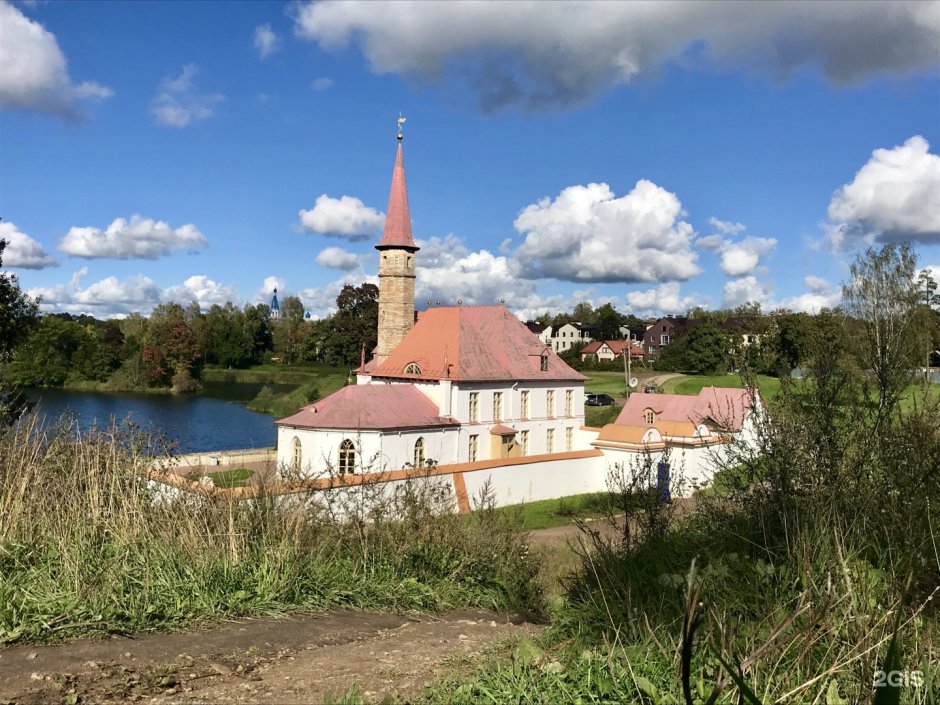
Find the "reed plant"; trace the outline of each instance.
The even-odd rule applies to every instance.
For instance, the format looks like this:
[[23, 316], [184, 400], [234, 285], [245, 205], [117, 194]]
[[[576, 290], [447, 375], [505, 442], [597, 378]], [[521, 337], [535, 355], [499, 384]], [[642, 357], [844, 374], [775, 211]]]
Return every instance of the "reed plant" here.
[[781, 393], [761, 417], [750, 442], [731, 445], [713, 458], [720, 475], [710, 491], [696, 496], [692, 511], [676, 512], [663, 502], [650, 458], [612, 471], [610, 484], [620, 532], [602, 532], [586, 524], [577, 547], [581, 564], [567, 577], [565, 599], [553, 613], [554, 625], [540, 640], [516, 647], [469, 679], [451, 680], [425, 692], [426, 703], [640, 703], [702, 705], [721, 703], [930, 704], [940, 700], [940, 399], [928, 386], [906, 403], [899, 394], [882, 395], [889, 401], [873, 402], [871, 375], [851, 363], [851, 344], [829, 337], [820, 338], [806, 382], [781, 381]]
[[29, 417], [0, 435], [0, 644], [53, 641], [88, 634], [180, 628], [201, 621], [341, 606], [373, 610], [438, 610], [454, 606], [538, 610], [541, 603], [535, 559], [528, 554], [524, 535], [504, 515], [482, 510], [468, 521], [455, 514], [452, 493], [419, 473], [392, 492], [310, 493], [279, 497], [263, 491], [248, 500], [223, 492], [168, 492], [166, 486], [149, 479], [160, 444], [127, 425], [81, 433], [68, 418], [49, 428]]

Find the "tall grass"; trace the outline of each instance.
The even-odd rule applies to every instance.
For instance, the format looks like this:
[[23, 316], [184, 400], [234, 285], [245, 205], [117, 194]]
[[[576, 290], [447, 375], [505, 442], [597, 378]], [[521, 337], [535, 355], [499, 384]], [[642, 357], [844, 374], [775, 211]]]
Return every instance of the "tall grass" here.
[[940, 515], [940, 401], [928, 393], [887, 410], [873, 406], [867, 378], [833, 356], [830, 365], [821, 359], [808, 383], [782, 381], [780, 396], [759, 425], [756, 444], [736, 445], [716, 460], [722, 468], [722, 488], [697, 498], [695, 509], [680, 516], [658, 500], [655, 471], [648, 459], [612, 473], [621, 533], [585, 529], [579, 547], [580, 565], [568, 579], [565, 601], [554, 613], [554, 627], [539, 643], [526, 645], [462, 682], [450, 681], [425, 693], [426, 702], [609, 703], [827, 703], [933, 703], [940, 694]]
[[340, 605], [366, 609], [435, 610], [456, 606], [539, 610], [541, 603], [536, 564], [515, 526], [493, 511], [483, 510], [468, 521], [454, 514], [450, 489], [418, 476], [392, 493], [358, 493], [354, 506], [320, 495], [296, 495], [286, 499], [263, 495], [247, 501], [187, 492], [172, 500], [147, 481], [149, 440], [128, 427], [80, 434], [67, 420], [48, 430], [30, 419], [0, 436], [0, 643], [49, 641], [86, 634], [176, 628], [202, 620], [275, 613], [293, 609], [318, 610]]

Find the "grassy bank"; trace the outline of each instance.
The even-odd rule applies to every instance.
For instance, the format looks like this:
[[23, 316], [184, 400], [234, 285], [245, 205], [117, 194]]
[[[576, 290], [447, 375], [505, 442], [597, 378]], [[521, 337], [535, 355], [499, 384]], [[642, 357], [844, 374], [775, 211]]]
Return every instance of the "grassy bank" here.
[[277, 418], [288, 416], [298, 411], [304, 406], [335, 392], [346, 384], [349, 377], [349, 370], [323, 365], [315, 365], [288, 367], [269, 363], [242, 370], [208, 368], [203, 371], [202, 378], [207, 381], [222, 383], [253, 383], [298, 385], [295, 389], [282, 393], [275, 393], [272, 389], [264, 388], [247, 405], [251, 410], [270, 414]]
[[476, 514], [468, 521], [453, 512], [451, 490], [430, 479], [415, 478], [392, 495], [367, 486], [353, 498], [296, 495], [286, 501], [265, 497], [248, 503], [191, 495], [172, 501], [161, 500], [140, 476], [150, 461], [137, 451], [147, 443], [127, 429], [85, 433], [78, 440], [70, 427], [43, 433], [34, 423], [0, 435], [0, 643], [47, 642], [84, 635], [174, 629], [209, 620], [344, 606], [376, 610], [436, 610], [458, 606], [504, 609], [541, 609], [538, 566], [525, 547], [524, 537], [507, 518], [489, 510]]
[[[743, 388], [743, 382], [740, 374], [722, 374], [720, 375], [706, 375], [684, 376], [677, 377], [666, 380], [662, 385], [661, 392], [666, 393], [684, 394], [693, 395], [698, 394], [702, 388], [713, 386], [721, 388]], [[765, 400], [774, 399], [780, 392], [781, 381], [777, 378], [765, 375], [758, 375], [754, 378]]]
[[940, 399], [930, 392], [907, 404], [910, 389], [880, 407], [873, 403], [866, 377], [821, 364], [821, 372], [799, 390], [783, 384], [769, 415], [758, 426], [754, 446], [734, 445], [721, 463], [722, 485], [698, 496], [681, 515], [659, 500], [654, 463], [649, 459], [612, 473], [611, 489], [621, 521], [618, 535], [603, 536], [587, 527], [562, 599], [553, 604], [553, 626], [541, 639], [517, 644], [479, 669], [473, 677], [447, 680], [425, 692], [424, 703], [723, 703], [930, 704], [940, 697], [940, 609], [940, 560], [936, 548], [940, 543]]
[[572, 524], [577, 519], [592, 519], [604, 516], [610, 510], [612, 499], [609, 493], [600, 492], [577, 495], [556, 499], [537, 501], [503, 507], [495, 511], [517, 519], [522, 529], [529, 531]]
[[271, 363], [267, 363], [243, 369], [231, 369], [208, 366], [202, 370], [201, 378], [207, 381], [224, 383], [229, 382], [304, 385], [316, 385], [321, 386], [330, 393], [344, 385], [349, 373], [349, 369], [320, 365], [287, 366]]

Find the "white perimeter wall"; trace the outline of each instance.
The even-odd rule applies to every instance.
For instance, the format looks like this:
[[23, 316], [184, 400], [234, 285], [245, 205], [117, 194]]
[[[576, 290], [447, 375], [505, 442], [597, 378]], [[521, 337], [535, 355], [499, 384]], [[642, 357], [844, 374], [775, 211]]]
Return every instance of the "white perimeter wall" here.
[[462, 473], [471, 505], [474, 508], [474, 499], [479, 498], [484, 487], [488, 482], [497, 506], [502, 506], [606, 490], [606, 467], [603, 456], [571, 459], [551, 460]]

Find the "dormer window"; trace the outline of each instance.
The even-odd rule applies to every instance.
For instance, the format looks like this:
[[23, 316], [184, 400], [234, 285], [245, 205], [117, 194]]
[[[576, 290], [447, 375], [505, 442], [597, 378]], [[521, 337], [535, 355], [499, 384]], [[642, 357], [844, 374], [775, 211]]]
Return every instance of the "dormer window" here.
[[544, 372], [548, 371], [548, 355], [543, 352], [540, 359], [540, 371]]
[[655, 412], [651, 409], [646, 409], [644, 413], [646, 423], [650, 424], [654, 423], [655, 419]]
[[415, 362], [411, 362], [406, 366], [404, 370], [404, 374], [409, 375], [421, 375], [422, 371], [419, 365]]

